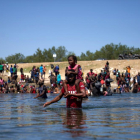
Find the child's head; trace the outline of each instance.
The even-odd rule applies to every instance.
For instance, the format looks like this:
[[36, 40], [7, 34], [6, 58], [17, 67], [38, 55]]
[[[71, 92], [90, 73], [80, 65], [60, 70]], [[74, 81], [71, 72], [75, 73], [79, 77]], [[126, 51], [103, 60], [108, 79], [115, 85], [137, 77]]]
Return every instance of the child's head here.
[[71, 56], [68, 56], [68, 61], [70, 65], [72, 65], [76, 63], [77, 63], [77, 57], [73, 55], [69, 55]]

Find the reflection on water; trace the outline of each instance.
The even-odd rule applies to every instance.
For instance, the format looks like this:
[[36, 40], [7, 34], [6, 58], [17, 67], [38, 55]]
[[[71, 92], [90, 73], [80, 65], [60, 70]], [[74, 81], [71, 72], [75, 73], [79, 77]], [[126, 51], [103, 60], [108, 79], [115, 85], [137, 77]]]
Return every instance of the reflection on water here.
[[87, 128], [85, 125], [86, 124], [85, 119], [86, 121], [86, 114], [83, 114], [83, 113], [82, 109], [67, 109], [65, 116], [63, 118], [63, 123], [64, 127], [69, 128], [66, 130], [64, 130], [64, 132], [68, 132], [71, 133], [72, 137], [76, 137], [84, 135], [84, 133], [85, 133], [87, 132], [82, 129]]
[[51, 105], [43, 109], [43, 104], [48, 100], [50, 100], [57, 95], [49, 94], [47, 99], [32, 99], [36, 95], [30, 94], [0, 94], [0, 138], [3, 139], [35, 139], [33, 140], [42, 139], [88, 139], [105, 139], [109, 140], [120, 139], [126, 139], [131, 140], [140, 138], [140, 132], [139, 134], [140, 126], [140, 106], [139, 102], [140, 94], [130, 94], [132, 93], [126, 94], [125, 93], [121, 95], [115, 95], [108, 97], [90, 97], [86, 100], [83, 101], [83, 109], [68, 109], [64, 107], [66, 106], [65, 101], [66, 99], [64, 98], [57, 103]]

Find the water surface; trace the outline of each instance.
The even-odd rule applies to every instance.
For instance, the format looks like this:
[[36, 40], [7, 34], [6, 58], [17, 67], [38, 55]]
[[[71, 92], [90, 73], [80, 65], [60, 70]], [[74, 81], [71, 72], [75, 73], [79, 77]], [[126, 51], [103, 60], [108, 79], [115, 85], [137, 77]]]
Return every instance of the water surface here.
[[125, 93], [106, 97], [90, 97], [84, 100], [82, 109], [67, 109], [65, 106], [66, 99], [62, 98], [58, 103], [55, 103], [43, 109], [43, 104], [47, 101], [49, 101], [55, 97], [55, 94], [48, 94], [48, 99], [33, 99], [34, 94], [0, 94], [0, 139], [14, 140], [16, 139], [23, 140], [27, 139], [34, 140], [55, 139], [59, 140], [68, 139], [78, 139], [82, 140], [89, 139], [94, 139], [99, 140], [103, 139], [110, 140], [118, 140], [122, 139], [131, 140], [140, 139], [140, 106], [139, 102], [140, 98], [140, 93], [135, 94], [129, 93]]

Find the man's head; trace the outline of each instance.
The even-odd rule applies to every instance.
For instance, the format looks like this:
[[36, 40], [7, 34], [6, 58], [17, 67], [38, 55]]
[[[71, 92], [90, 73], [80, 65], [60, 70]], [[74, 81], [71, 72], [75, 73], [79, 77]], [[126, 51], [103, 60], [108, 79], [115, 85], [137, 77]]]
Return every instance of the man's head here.
[[94, 71], [92, 70], [94, 69], [90, 69], [90, 72]]
[[39, 81], [38, 85], [39, 83], [39, 87], [43, 86], [44, 84], [44, 82], [43, 81]]
[[[70, 83], [71, 83], [75, 82], [76, 78], [76, 74], [73, 74], [71, 73], [67, 75], [68, 81]], [[68, 71], [75, 72], [74, 70], [70, 70]]]

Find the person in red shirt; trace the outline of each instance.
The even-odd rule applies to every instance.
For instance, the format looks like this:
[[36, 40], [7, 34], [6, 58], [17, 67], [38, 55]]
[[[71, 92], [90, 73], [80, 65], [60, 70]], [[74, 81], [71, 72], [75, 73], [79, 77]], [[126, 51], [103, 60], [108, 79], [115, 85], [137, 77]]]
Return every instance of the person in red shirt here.
[[96, 76], [98, 75], [94, 73], [92, 68], [91, 70], [90, 68], [89, 76], [95, 75]]
[[85, 79], [87, 86], [88, 90], [90, 87], [90, 82], [89, 77], [89, 73], [87, 73], [87, 75]]
[[[86, 92], [85, 87], [83, 82], [81, 82], [79, 83], [80, 93], [77, 93], [75, 85], [76, 78], [76, 74], [70, 73], [67, 75], [68, 84], [67, 82], [67, 88], [68, 92], [66, 93], [64, 88], [63, 86], [59, 95], [49, 102], [46, 102], [44, 105], [44, 107], [49, 105], [58, 101], [64, 96], [66, 98], [67, 98], [66, 104], [67, 108], [81, 108], [82, 106], [82, 98], [86, 97]], [[73, 72], [75, 70], [69, 70]]]

